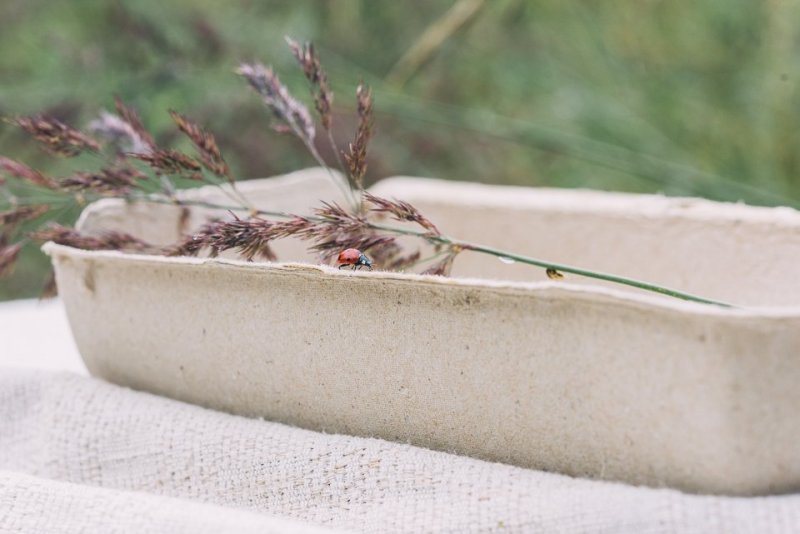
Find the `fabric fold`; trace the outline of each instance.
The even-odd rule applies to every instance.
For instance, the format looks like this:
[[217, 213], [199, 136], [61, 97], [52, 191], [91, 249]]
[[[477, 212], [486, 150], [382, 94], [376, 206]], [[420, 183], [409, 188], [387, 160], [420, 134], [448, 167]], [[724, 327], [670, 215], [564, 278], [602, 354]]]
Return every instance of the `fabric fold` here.
[[319, 527], [293, 520], [185, 500], [55, 481], [7, 471], [0, 471], [0, 531], [33, 534], [46, 534], [87, 532], [124, 533], [217, 534], [221, 533], [242, 534], [301, 534], [334, 534], [342, 531]]
[[[313, 432], [271, 422], [228, 415], [71, 374], [0, 368], [0, 469], [15, 472], [0, 475], [0, 531], [13, 531], [27, 512], [52, 517], [54, 526], [60, 518], [87, 513], [94, 503], [102, 510], [120, 510], [118, 492], [136, 492], [132, 510], [163, 507], [165, 520], [190, 532], [194, 521], [228, 511], [243, 525], [256, 524], [260, 517], [280, 517], [328, 528], [367, 532], [534, 532], [794, 532], [800, 525], [800, 497], [793, 495], [758, 498], [735, 498], [687, 495], [676, 491], [578, 479], [477, 460], [386, 441]], [[29, 485], [49, 497], [30, 498]], [[206, 515], [203, 506], [223, 507]], [[120, 521], [134, 521], [134, 516], [120, 515]]]

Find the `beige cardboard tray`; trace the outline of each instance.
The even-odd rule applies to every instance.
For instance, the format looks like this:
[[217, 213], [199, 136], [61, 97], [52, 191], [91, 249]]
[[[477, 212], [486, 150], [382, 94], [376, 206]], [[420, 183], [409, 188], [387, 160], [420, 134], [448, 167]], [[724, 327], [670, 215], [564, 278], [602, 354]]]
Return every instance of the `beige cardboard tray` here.
[[[521, 253], [643, 279], [745, 306], [736, 310], [689, 303], [569, 276], [563, 282], [548, 281], [540, 269], [467, 253], [457, 260], [453, 278], [382, 272], [349, 272], [315, 264], [302, 243], [289, 240], [275, 245], [282, 263], [248, 263], [233, 259], [171, 258], [78, 250], [47, 243], [78, 347], [91, 373], [109, 381], [209, 407], [325, 431], [379, 437], [532, 468], [700, 492], [749, 495], [800, 489], [800, 281], [796, 275], [800, 252], [800, 214], [794, 211], [639, 195], [501, 187], [396, 177], [377, 184], [374, 193], [412, 201], [447, 234]], [[107, 199], [88, 207], [79, 224], [87, 232], [121, 228], [155, 242], [171, 243], [181, 234], [179, 207], [130, 205]], [[260, 207], [305, 213], [320, 199], [339, 199], [339, 191], [320, 169], [314, 169], [282, 177], [243, 183], [241, 189]], [[218, 189], [192, 191], [193, 197], [224, 202]], [[187, 225], [200, 225], [211, 212], [194, 209]]]

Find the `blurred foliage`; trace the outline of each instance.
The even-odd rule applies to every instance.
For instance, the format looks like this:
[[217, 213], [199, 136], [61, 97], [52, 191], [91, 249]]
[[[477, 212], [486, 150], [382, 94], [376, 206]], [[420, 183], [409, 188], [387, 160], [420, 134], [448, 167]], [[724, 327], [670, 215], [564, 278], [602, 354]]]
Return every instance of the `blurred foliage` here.
[[[496, 183], [572, 187], [702, 196], [767, 205], [800, 203], [798, 141], [800, 58], [800, 3], [735, 0], [608, 1], [490, 0], [472, 21], [447, 38], [403, 87], [384, 82], [399, 58], [453, 5], [453, 0], [295, 0], [291, 2], [247, 0], [106, 1], [3, 0], [0, 9], [0, 116], [45, 112], [82, 127], [103, 108], [112, 109], [114, 93], [139, 109], [146, 123], [166, 145], [176, 140], [166, 109], [178, 109], [215, 132], [233, 169], [241, 177], [269, 176], [314, 164], [297, 141], [271, 132], [266, 111], [233, 73], [238, 61], [255, 59], [274, 66], [299, 97], [309, 94], [282, 38], [286, 34], [316, 42], [336, 92], [336, 137], [343, 147], [353, 134], [353, 89], [361, 78], [375, 87], [377, 136], [372, 147], [368, 182], [397, 173]], [[57, 175], [70, 172], [73, 162], [52, 160], [6, 124], [0, 130], [0, 152]], [[28, 250], [15, 277], [0, 284], [0, 299], [35, 294], [43, 275], [44, 260]]]

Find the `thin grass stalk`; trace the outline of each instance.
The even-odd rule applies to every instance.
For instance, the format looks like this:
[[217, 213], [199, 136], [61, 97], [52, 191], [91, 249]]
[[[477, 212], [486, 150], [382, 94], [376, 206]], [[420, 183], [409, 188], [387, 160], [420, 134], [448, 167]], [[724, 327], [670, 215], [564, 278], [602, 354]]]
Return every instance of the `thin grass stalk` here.
[[[399, 235], [416, 236], [432, 243], [436, 243], [452, 247], [458, 247], [465, 251], [479, 252], [501, 258], [508, 258], [518, 262], [539, 267], [619, 284], [687, 301], [729, 308], [735, 307], [728, 303], [702, 297], [685, 292], [635, 279], [543, 260], [506, 251], [491, 247], [451, 238], [447, 236], [436, 236], [426, 232], [369, 222], [365, 225], [372, 229]], [[223, 205], [204, 201], [178, 200], [177, 204], [185, 206], [194, 206], [227, 211], [249, 211], [241, 206]], [[254, 214], [284, 218], [291, 218], [295, 215], [285, 212], [257, 209]], [[153, 198], [142, 198], [146, 201], [158, 203], [172, 204], [172, 201]], [[325, 222], [325, 218], [314, 216], [305, 216], [306, 219], [317, 222]]]

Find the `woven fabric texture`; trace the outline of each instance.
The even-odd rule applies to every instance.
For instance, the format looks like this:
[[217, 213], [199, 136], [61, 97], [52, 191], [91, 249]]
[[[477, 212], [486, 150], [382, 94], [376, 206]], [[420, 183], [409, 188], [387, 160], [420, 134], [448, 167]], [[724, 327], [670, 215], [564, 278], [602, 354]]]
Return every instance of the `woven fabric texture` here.
[[733, 498], [689, 495], [671, 490], [644, 488], [578, 479], [482, 461], [386, 441], [318, 433], [274, 423], [228, 415], [66, 373], [0, 368], [0, 532], [323, 532], [337, 530], [363, 532], [796, 532], [800, 527], [800, 496]]
[[84, 533], [139, 533], [160, 532], [178, 534], [216, 534], [220, 533], [263, 534], [333, 534], [341, 531], [320, 527], [313, 527], [307, 523], [250, 512], [184, 500], [135, 492], [127, 492], [55, 481], [7, 471], [0, 471], [0, 531], [31, 534]]

